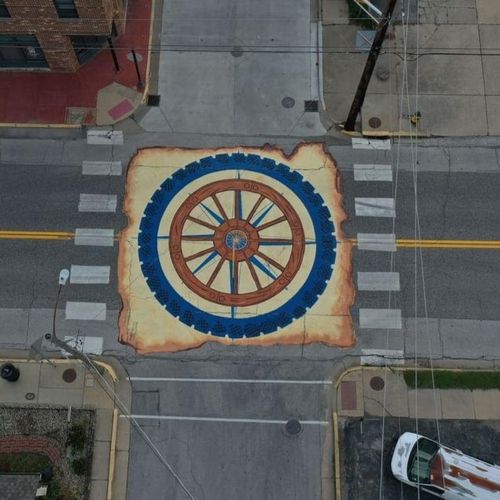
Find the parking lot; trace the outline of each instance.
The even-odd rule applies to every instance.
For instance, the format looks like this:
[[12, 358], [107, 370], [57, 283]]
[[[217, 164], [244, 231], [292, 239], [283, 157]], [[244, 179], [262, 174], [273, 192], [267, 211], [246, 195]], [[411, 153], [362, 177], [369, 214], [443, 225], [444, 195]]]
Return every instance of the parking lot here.
[[[440, 439], [442, 443], [459, 449], [465, 453], [489, 462], [500, 464], [500, 450], [498, 446], [500, 439], [500, 421], [450, 420], [439, 420], [438, 425], [435, 420], [419, 419], [417, 432], [415, 419], [405, 418], [385, 418], [384, 427], [380, 418], [366, 419], [343, 419], [338, 422], [341, 427], [340, 435], [341, 459], [342, 499], [371, 500], [376, 498], [391, 500], [410, 500], [420, 498], [420, 500], [432, 500], [436, 498], [423, 492], [418, 498], [417, 490], [402, 484], [391, 476], [390, 469], [390, 454], [392, 447], [400, 434], [407, 431], [414, 432], [436, 439], [439, 431]], [[384, 433], [383, 446], [383, 455], [381, 451], [382, 435]]]

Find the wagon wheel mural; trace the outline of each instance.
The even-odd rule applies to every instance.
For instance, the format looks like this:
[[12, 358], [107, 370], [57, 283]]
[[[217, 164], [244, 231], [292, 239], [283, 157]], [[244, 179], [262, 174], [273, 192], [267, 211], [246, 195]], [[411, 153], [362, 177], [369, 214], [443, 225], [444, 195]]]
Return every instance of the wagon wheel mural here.
[[[164, 336], [176, 335], [175, 351], [178, 344], [199, 345], [205, 342], [199, 335], [215, 339], [246, 342], [250, 340], [288, 331], [298, 319], [305, 317], [320, 299], [333, 279], [337, 259], [337, 232], [329, 205], [309, 180], [288, 165], [269, 157], [251, 152], [205, 156], [174, 169], [165, 169], [169, 174], [143, 202], [143, 208], [135, 230], [129, 225], [126, 256], [122, 257], [124, 244], [120, 246], [121, 269], [126, 268], [133, 287], [141, 292], [136, 296], [121, 288], [125, 307], [120, 319], [121, 340], [137, 345], [132, 325], [151, 325], [151, 335], [158, 337], [166, 324]], [[352, 329], [346, 305], [353, 298], [348, 293], [338, 308], [326, 303], [317, 307], [319, 322], [348, 324], [351, 339]], [[324, 320], [335, 310], [347, 311], [347, 323], [342, 316], [332, 321]], [[137, 230], [137, 252], [134, 258], [130, 236]], [[135, 260], [144, 280], [139, 280], [131, 275]], [[147, 177], [138, 176], [135, 185], [142, 186]], [[137, 214], [141, 205], [134, 199]], [[305, 329], [303, 321], [296, 331]]]
[[[252, 305], [263, 302], [279, 293], [291, 282], [301, 265], [305, 247], [305, 236], [299, 216], [290, 203], [279, 193], [270, 187], [258, 182], [236, 179], [214, 182], [201, 188], [189, 196], [181, 206], [173, 219], [170, 234], [170, 252], [175, 269], [184, 282], [199, 295], [210, 301], [231, 306], [233, 318], [235, 307]], [[222, 291], [214, 286], [215, 279], [226, 265], [229, 277]], [[251, 277], [251, 286], [242, 291], [240, 284], [242, 267], [246, 267]], [[183, 228], [190, 220], [207, 234], [183, 234]], [[195, 275], [213, 260], [217, 263], [204, 282]], [[279, 261], [272, 258], [265, 250], [270, 246], [283, 247]], [[199, 208], [207, 210], [213, 222], [202, 220], [192, 215]], [[263, 222], [272, 206], [279, 210], [279, 214], [267, 222]], [[272, 280], [268, 285], [263, 284], [259, 271], [264, 273]], [[259, 195], [256, 200], [252, 197], [250, 203], [245, 203], [246, 196], [250, 193]], [[231, 202], [224, 207], [219, 198], [221, 194]], [[209, 209], [206, 199], [211, 199], [217, 210]], [[269, 228], [281, 229], [277, 235], [273, 235]], [[288, 238], [281, 237], [284, 231], [291, 234]], [[244, 213], [243, 206], [249, 206], [248, 211]]]

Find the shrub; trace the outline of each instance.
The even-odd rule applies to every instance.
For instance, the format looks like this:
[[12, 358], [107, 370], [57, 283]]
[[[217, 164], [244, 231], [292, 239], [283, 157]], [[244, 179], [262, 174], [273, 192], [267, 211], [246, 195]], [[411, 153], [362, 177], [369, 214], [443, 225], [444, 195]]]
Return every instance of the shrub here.
[[74, 450], [81, 451], [85, 448], [86, 437], [87, 431], [86, 427], [86, 423], [80, 422], [81, 423], [76, 423], [71, 426], [68, 434], [67, 445], [71, 446]]
[[87, 474], [89, 467], [87, 458], [83, 457], [71, 460], [71, 467], [74, 473], [78, 475], [83, 475]]

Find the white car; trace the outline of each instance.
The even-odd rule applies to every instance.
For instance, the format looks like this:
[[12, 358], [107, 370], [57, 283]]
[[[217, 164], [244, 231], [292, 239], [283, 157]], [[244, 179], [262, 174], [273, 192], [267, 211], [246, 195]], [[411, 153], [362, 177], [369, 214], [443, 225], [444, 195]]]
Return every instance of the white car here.
[[449, 500], [500, 500], [500, 467], [488, 463], [467, 455], [456, 449], [441, 445], [440, 443], [418, 434], [407, 432], [400, 436], [395, 446], [391, 461], [391, 468], [393, 476], [407, 484], [418, 488], [437, 497]]

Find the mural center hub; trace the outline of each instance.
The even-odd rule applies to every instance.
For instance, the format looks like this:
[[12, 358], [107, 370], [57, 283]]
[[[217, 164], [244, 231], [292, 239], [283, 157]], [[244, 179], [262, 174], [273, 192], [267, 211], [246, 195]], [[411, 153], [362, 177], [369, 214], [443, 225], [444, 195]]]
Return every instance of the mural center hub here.
[[225, 241], [227, 247], [231, 250], [242, 250], [248, 246], [248, 235], [244, 231], [238, 230], [230, 230], [226, 235]]
[[222, 258], [236, 262], [241, 262], [251, 258], [258, 250], [259, 246], [259, 236], [257, 231], [251, 224], [244, 220], [238, 219], [232, 219], [227, 221], [217, 228], [214, 235], [214, 245], [215, 249]]

